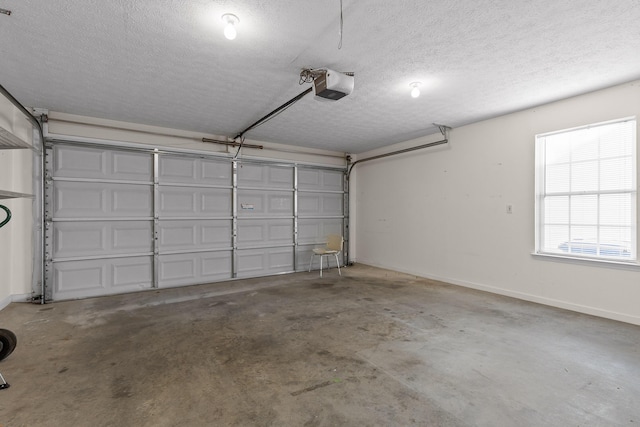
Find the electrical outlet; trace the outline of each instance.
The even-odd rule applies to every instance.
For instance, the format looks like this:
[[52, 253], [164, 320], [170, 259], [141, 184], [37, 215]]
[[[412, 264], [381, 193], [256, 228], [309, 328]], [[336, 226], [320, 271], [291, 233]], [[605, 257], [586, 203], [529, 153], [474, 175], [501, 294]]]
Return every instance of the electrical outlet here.
[[506, 207], [506, 213], [508, 214], [512, 214], [513, 212], [513, 205], [509, 204], [507, 204]]

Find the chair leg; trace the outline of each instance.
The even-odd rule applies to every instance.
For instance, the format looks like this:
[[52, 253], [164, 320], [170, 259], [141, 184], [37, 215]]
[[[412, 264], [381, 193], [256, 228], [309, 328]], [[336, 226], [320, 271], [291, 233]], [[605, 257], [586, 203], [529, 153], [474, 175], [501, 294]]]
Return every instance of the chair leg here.
[[338, 271], [339, 271], [339, 275], [341, 276], [340, 265], [339, 266], [340, 262], [339, 264], [338, 254], [334, 254], [336, 259]]
[[323, 255], [320, 255], [320, 278], [322, 278], [323, 272]]
[[0, 379], [1, 381], [0, 386], [0, 390], [6, 389], [10, 387], [10, 384], [8, 384], [0, 372]]
[[310, 272], [311, 271], [312, 263], [313, 259], [315, 255], [316, 254], [312, 252], [310, 259], [309, 266], [309, 267], [308, 271]]

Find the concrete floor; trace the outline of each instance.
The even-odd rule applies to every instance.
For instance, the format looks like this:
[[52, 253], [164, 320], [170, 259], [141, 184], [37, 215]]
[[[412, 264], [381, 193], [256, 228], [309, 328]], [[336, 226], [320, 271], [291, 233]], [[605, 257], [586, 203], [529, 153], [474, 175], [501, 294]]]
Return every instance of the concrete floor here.
[[493, 426], [603, 426], [640, 424], [640, 327], [606, 320], [364, 266], [344, 269], [342, 279], [333, 268], [321, 280], [316, 274], [307, 273], [58, 303], [47, 305], [13, 304], [0, 312], [0, 326], [14, 331], [18, 337], [17, 350], [0, 364], [0, 370], [12, 387], [0, 391], [0, 426]]

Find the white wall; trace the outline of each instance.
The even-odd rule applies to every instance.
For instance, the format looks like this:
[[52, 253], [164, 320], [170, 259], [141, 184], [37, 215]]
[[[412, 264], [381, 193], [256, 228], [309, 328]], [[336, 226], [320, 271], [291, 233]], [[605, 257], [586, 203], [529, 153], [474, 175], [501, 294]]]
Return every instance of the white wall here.
[[[28, 198], [0, 199], [0, 204], [4, 205], [11, 210], [12, 218], [10, 222], [0, 229], [0, 309], [6, 306], [13, 300], [20, 300], [31, 294], [33, 261], [33, 242], [32, 199]], [[27, 149], [17, 150], [0, 150], [0, 190], [32, 194], [32, 151]], [[32, 126], [28, 119], [13, 106], [10, 102], [0, 95], [0, 125], [28, 143], [32, 141]], [[0, 221], [5, 219], [4, 211], [0, 211]]]
[[[562, 261], [531, 255], [534, 250], [534, 140], [535, 134], [640, 114], [640, 81], [630, 83], [455, 129], [450, 132], [450, 145], [444, 148], [433, 148], [356, 165], [352, 197], [357, 207], [355, 218], [355, 246], [352, 259], [359, 262], [583, 312], [633, 323], [640, 325], [640, 268], [614, 266], [586, 261]], [[441, 139], [440, 134], [362, 154], [361, 158]], [[506, 214], [506, 204], [513, 204], [513, 214]]]
[[[89, 117], [50, 111], [48, 115], [49, 119], [47, 126], [49, 136], [54, 137], [58, 135], [63, 139], [70, 137], [76, 137], [80, 139], [92, 139], [110, 141], [118, 141], [162, 147], [172, 147], [183, 150], [190, 150], [223, 154], [235, 154], [237, 148], [217, 144], [201, 142], [203, 137], [214, 139], [226, 140], [224, 136], [210, 135], [194, 132]], [[290, 146], [281, 144], [267, 143], [246, 139], [247, 144], [263, 145], [264, 149], [243, 148], [241, 157], [256, 157], [345, 167], [345, 154], [331, 151]]]

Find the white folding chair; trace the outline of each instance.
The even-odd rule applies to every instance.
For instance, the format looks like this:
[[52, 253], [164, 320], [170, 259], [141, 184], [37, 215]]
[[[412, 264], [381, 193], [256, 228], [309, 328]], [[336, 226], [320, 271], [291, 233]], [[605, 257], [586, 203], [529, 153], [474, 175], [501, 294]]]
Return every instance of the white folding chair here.
[[[343, 245], [344, 241], [343, 236], [339, 235], [328, 235], [327, 238], [327, 242], [325, 247], [321, 248], [317, 248], [313, 249], [309, 265], [309, 273], [311, 270], [313, 260], [316, 255], [320, 256], [320, 277], [322, 277], [323, 271], [323, 257], [334, 255], [335, 257], [340, 277], [341, 275], [340, 264], [339, 260], [338, 255], [342, 250]], [[327, 258], [327, 268], [329, 268], [329, 262]]]

